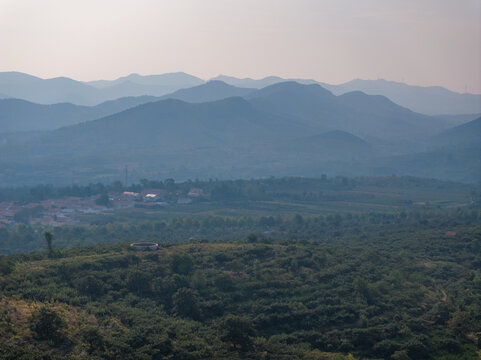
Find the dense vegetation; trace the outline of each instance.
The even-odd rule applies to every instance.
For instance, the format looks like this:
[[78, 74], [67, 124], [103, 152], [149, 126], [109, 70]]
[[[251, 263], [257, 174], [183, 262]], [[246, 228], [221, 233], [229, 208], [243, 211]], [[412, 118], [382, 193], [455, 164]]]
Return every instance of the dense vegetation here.
[[[97, 224], [82, 224], [77, 226], [53, 228], [55, 235], [54, 243], [58, 248], [67, 248], [104, 243], [143, 241], [170, 242], [213, 241], [233, 241], [245, 237], [251, 232], [263, 237], [292, 240], [310, 240], [322, 238], [323, 242], [351, 241], [361, 239], [367, 240], [375, 233], [381, 232], [395, 225], [413, 231], [419, 231], [435, 227], [448, 228], [461, 224], [472, 225], [481, 222], [481, 213], [477, 208], [459, 209], [404, 211], [393, 213], [338, 213], [323, 215], [305, 215], [247, 216], [227, 217], [223, 216], [187, 217], [177, 217], [169, 219], [139, 219], [123, 222], [104, 222], [101, 218]], [[0, 254], [39, 251], [46, 247], [41, 227], [20, 225], [0, 229]]]
[[[127, 244], [99, 245], [60, 251], [5, 256], [1, 258], [0, 357], [8, 359], [52, 358], [99, 359], [201, 359], [206, 358], [309, 359], [380, 358], [405, 359], [477, 359], [481, 333], [481, 239], [479, 211], [475, 209], [356, 216], [352, 214], [319, 217], [292, 216], [279, 219], [266, 217], [252, 220], [254, 227], [268, 220], [273, 233], [250, 234], [242, 240], [206, 242], [212, 238], [179, 245], [163, 242], [171, 233], [187, 231], [188, 223], [171, 221], [156, 230], [154, 224], [122, 229], [128, 234], [140, 234], [141, 238], [161, 241], [161, 250], [149, 252], [131, 252]], [[120, 236], [121, 228], [108, 234], [106, 225], [90, 228], [87, 236]], [[53, 243], [66, 236], [70, 230], [55, 231]], [[215, 228], [221, 233], [229, 221], [219, 218]], [[205, 224], [199, 223], [194, 227], [200, 231]], [[446, 236], [448, 230], [457, 234]]]

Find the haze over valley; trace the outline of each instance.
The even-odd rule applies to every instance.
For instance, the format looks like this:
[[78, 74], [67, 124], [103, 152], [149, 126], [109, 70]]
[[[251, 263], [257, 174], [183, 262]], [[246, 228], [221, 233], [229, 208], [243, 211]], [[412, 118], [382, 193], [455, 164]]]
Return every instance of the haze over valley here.
[[[0, 163], [3, 169], [0, 180], [4, 185], [29, 184], [40, 181], [54, 184], [85, 183], [93, 177], [106, 182], [122, 179], [125, 166], [130, 167], [132, 180], [155, 177], [184, 179], [193, 178], [228, 178], [269, 176], [372, 175], [416, 175], [463, 181], [475, 181], [477, 177], [479, 144], [475, 135], [479, 129], [479, 113], [470, 114], [481, 95], [457, 94], [444, 90], [424, 88], [424, 92], [446, 106], [443, 96], [449, 95], [454, 105], [443, 115], [426, 115], [397, 104], [384, 95], [370, 95], [358, 90], [344, 92], [336, 95], [327, 88], [340, 93], [338, 89], [311, 81], [286, 81], [278, 77], [256, 80], [219, 77], [232, 84], [216, 79], [207, 82], [183, 73], [148, 76], [131, 75], [114, 81], [96, 81], [88, 85], [65, 79], [42, 80], [18, 73], [2, 73], [0, 77], [0, 90], [23, 98], [7, 98], [0, 101]], [[110, 94], [129, 95], [90, 106], [78, 104], [115, 88], [125, 91]], [[419, 88], [402, 85], [405, 96], [419, 100]], [[459, 100], [473, 103], [458, 115], [453, 114], [461, 104]], [[62, 97], [71, 103], [40, 104], [29, 100], [49, 103]], [[465, 131], [455, 129], [463, 123], [475, 130]], [[382, 92], [384, 81], [379, 79], [377, 92]], [[450, 131], [458, 135], [455, 140], [449, 136]], [[94, 103], [106, 98], [96, 97]], [[384, 91], [392, 96], [391, 88]]]

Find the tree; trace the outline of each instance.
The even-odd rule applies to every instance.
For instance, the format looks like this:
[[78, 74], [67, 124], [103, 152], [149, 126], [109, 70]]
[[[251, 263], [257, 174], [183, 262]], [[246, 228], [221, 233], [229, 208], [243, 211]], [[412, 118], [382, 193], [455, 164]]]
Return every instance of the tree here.
[[32, 313], [30, 320], [30, 326], [35, 335], [38, 340], [47, 340], [51, 341], [56, 344], [62, 343], [65, 339], [65, 335], [63, 331], [67, 326], [66, 322], [55, 310], [51, 308], [46, 306], [42, 306], [41, 308]]
[[101, 354], [104, 350], [104, 339], [102, 334], [97, 327], [89, 327], [83, 330], [82, 336], [84, 340], [88, 346], [88, 350], [87, 350], [89, 355], [96, 354]]
[[176, 274], [187, 275], [193, 270], [193, 261], [191, 257], [187, 254], [181, 253], [182, 254], [176, 253], [173, 256], [171, 266], [171, 271]]
[[93, 298], [96, 298], [104, 294], [105, 289], [104, 288], [104, 284], [101, 280], [96, 277], [91, 275], [86, 276], [81, 278], [78, 282], [76, 287], [80, 293], [89, 296]]
[[15, 266], [15, 264], [12, 260], [12, 259], [6, 256], [0, 255], [0, 274], [5, 275], [6, 275], [10, 274], [13, 270]]
[[127, 288], [132, 292], [139, 296], [147, 296], [151, 294], [152, 290], [152, 276], [146, 272], [137, 270], [137, 271], [132, 272], [129, 276], [127, 280]]
[[52, 246], [53, 234], [49, 231], [45, 231], [44, 233], [44, 237], [47, 244], [48, 251], [48, 255], [49, 257], [53, 257], [53, 244]]
[[247, 242], [251, 243], [255, 243], [258, 242], [258, 238], [256, 234], [254, 233], [249, 233], [247, 237]]
[[242, 351], [246, 351], [252, 347], [252, 339], [255, 335], [255, 331], [250, 319], [245, 317], [239, 316], [230, 315], [221, 320], [219, 325], [219, 329], [221, 334], [220, 339], [224, 342], [228, 343], [233, 347]]
[[174, 305], [173, 310], [175, 314], [182, 317], [186, 317], [190, 318], [194, 320], [200, 320], [200, 315], [199, 302], [197, 297], [197, 293], [192, 289], [188, 288], [180, 288], [173, 296], [172, 300]]
[[451, 319], [448, 322], [448, 327], [452, 330], [457, 334], [466, 334], [473, 330], [473, 325], [472, 318], [469, 312], [464, 312], [458, 311], [453, 314]]

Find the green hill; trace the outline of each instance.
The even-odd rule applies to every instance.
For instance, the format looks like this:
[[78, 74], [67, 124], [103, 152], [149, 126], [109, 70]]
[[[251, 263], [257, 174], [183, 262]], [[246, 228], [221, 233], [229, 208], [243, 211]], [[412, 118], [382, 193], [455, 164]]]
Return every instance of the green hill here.
[[[87, 359], [393, 359], [476, 359], [481, 331], [481, 245], [479, 235], [479, 213], [457, 211], [455, 215], [437, 216], [429, 212], [378, 218], [326, 218], [326, 225], [337, 226], [338, 230], [326, 236], [311, 235], [311, 241], [280, 240], [252, 235], [238, 242], [196, 243], [177, 245], [162, 243], [162, 230], [158, 232], [157, 239], [162, 244], [157, 251], [137, 252], [130, 250], [128, 244], [107, 245], [53, 252], [49, 257], [44, 253], [0, 257], [0, 359], [64, 358]], [[295, 218], [298, 227], [302, 230], [304, 220]]]

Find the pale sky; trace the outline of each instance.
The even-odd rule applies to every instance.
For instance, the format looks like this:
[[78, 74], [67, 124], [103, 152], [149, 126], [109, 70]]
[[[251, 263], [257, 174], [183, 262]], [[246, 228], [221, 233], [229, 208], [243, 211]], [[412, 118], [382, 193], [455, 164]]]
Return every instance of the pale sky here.
[[234, 76], [259, 78], [270, 75], [292, 78], [309, 78], [335, 84], [358, 78], [369, 79], [383, 78], [421, 86], [438, 85], [460, 92], [481, 93], [481, 0], [227, 0], [0, 0], [0, 71], [20, 71], [44, 78], [65, 76], [80, 80], [112, 79], [135, 72], [143, 75], [182, 71], [206, 79], [222, 74]]

